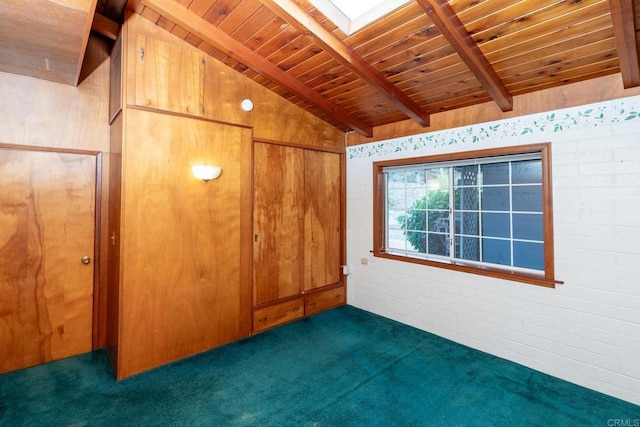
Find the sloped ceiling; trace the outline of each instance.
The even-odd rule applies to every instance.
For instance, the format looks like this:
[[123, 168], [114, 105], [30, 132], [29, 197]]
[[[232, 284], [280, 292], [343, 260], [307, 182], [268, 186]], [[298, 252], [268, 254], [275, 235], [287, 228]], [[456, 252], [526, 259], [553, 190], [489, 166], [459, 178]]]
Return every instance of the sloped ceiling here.
[[0, 5], [0, 71], [29, 76], [74, 85], [78, 83], [80, 71], [91, 27], [97, 0], [1, 0]]
[[[264, 86], [315, 114], [341, 130], [370, 135], [373, 127], [410, 119], [427, 127], [431, 114], [492, 101], [503, 111], [511, 110], [514, 96], [618, 73], [627, 88], [640, 86], [640, 67], [638, 56], [640, 17], [640, 0], [414, 0], [352, 35], [345, 34], [307, 0], [129, 0], [128, 8]], [[3, 0], [0, 5], [3, 24], [0, 30], [0, 70], [76, 84], [90, 22], [101, 33], [114, 38], [126, 0], [96, 0], [76, 0]]]

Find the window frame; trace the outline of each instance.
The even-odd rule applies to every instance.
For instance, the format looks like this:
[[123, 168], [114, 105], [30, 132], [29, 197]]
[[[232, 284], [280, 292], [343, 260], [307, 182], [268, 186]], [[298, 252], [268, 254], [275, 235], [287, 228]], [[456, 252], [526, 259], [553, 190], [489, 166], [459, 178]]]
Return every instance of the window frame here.
[[[374, 248], [372, 252], [374, 257], [384, 258], [398, 261], [407, 262], [503, 279], [547, 287], [553, 287], [562, 282], [555, 279], [552, 188], [551, 153], [551, 143], [543, 143], [459, 152], [413, 158], [378, 161], [373, 163], [373, 217], [374, 229], [373, 240]], [[419, 257], [414, 257], [404, 254], [386, 252], [387, 233], [386, 226], [386, 182], [384, 168], [391, 167], [405, 166], [409, 167], [420, 164], [433, 164], [441, 162], [460, 161], [492, 157], [529, 154], [538, 152], [541, 158], [542, 176], [542, 203], [543, 225], [544, 259], [544, 272], [539, 274], [531, 272], [526, 272], [506, 266], [504, 268], [476, 262], [471, 263], [456, 259], [431, 259]]]

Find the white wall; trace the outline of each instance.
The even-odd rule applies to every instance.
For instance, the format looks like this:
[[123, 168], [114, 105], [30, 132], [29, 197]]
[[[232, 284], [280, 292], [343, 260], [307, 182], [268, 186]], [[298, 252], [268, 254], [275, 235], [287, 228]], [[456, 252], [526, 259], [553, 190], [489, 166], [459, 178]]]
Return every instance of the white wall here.
[[[348, 284], [348, 302], [352, 305], [616, 397], [640, 404], [640, 96], [592, 105], [351, 147], [347, 150], [347, 260], [351, 268]], [[372, 253], [372, 165], [373, 161], [551, 141], [552, 158], [556, 278], [565, 282], [553, 289], [374, 257]]]

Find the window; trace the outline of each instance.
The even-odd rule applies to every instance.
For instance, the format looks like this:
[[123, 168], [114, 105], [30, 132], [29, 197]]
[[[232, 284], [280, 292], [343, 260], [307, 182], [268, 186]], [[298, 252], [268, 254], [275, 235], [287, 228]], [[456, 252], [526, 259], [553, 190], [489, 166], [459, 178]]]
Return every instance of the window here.
[[374, 249], [375, 256], [441, 267], [551, 287], [555, 286], [553, 254], [553, 234], [551, 192], [550, 149], [549, 143], [524, 146], [374, 163], [375, 184], [374, 217], [375, 226]]
[[324, 14], [346, 34], [350, 35], [373, 22], [404, 5], [410, 2], [408, 0], [310, 0], [310, 2]]

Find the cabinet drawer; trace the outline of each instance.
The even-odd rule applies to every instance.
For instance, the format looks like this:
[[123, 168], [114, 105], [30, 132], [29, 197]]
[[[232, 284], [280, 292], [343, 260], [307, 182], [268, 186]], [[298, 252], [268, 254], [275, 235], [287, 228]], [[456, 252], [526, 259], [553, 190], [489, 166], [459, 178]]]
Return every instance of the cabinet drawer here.
[[346, 300], [344, 287], [338, 287], [340, 288], [335, 288], [325, 291], [315, 293], [305, 296], [305, 314], [308, 315], [341, 305], [344, 305]]
[[256, 332], [264, 330], [299, 318], [304, 315], [303, 305], [303, 301], [302, 297], [297, 299], [288, 301], [275, 305], [256, 310], [254, 310], [253, 317], [253, 331]]

